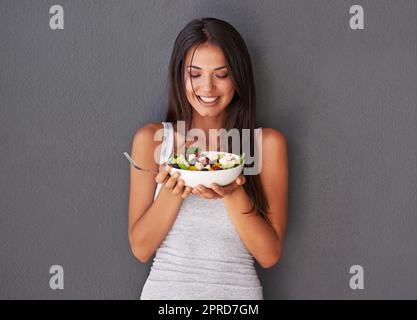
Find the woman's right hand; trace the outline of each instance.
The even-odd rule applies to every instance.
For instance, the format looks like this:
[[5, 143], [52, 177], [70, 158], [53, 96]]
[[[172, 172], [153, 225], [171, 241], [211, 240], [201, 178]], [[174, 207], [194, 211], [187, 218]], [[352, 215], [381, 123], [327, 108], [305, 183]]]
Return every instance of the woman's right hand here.
[[176, 172], [171, 176], [169, 172], [171, 168], [168, 164], [164, 164], [159, 166], [159, 172], [155, 178], [156, 183], [163, 183], [163, 187], [169, 190], [171, 190], [172, 194], [176, 196], [180, 195], [182, 199], [186, 199], [189, 194], [191, 193], [192, 189], [191, 187], [185, 187], [185, 182], [181, 179], [179, 179], [181, 173]]

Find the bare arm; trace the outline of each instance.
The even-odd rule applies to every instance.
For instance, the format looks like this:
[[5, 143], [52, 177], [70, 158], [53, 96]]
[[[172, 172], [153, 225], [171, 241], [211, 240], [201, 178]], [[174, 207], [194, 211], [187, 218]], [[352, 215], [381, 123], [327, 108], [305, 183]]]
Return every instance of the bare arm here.
[[268, 224], [265, 220], [258, 215], [244, 215], [240, 213], [250, 210], [251, 204], [248, 196], [242, 186], [229, 196], [223, 198], [227, 209], [233, 222], [237, 229], [242, 240], [247, 248], [260, 264], [263, 268], [269, 268], [275, 265], [282, 254], [287, 221], [288, 197], [288, 174], [287, 143], [285, 138], [279, 131], [269, 128], [263, 129], [262, 168], [260, 175], [261, 183], [265, 193], [270, 210], [268, 216], [271, 220], [272, 226]]
[[[178, 214], [179, 209], [183, 200], [188, 196], [191, 190], [190, 188], [185, 188], [182, 180], [176, 175], [170, 176], [168, 172], [164, 170], [164, 166], [159, 166], [154, 160], [154, 155], [153, 151], [159, 143], [154, 141], [154, 133], [156, 129], [151, 125], [147, 125], [138, 130], [133, 139], [131, 155], [134, 160], [142, 167], [157, 171], [159, 168], [159, 173], [156, 177], [152, 174], [137, 170], [131, 167], [130, 193], [129, 204], [129, 227], [128, 232], [131, 249], [135, 257], [142, 262], [146, 262], [154, 253], [168, 233], [172, 226]], [[163, 183], [160, 191], [154, 202], [153, 198], [156, 186], [156, 183]]]
[[248, 250], [252, 254], [262, 267], [269, 268], [276, 264], [282, 254], [287, 221], [288, 193], [288, 174], [287, 143], [285, 137], [277, 130], [270, 128], [264, 128], [262, 136], [262, 169], [260, 173], [261, 184], [266, 196], [269, 207], [269, 217], [271, 224], [267, 223], [263, 218], [254, 211], [255, 214], [244, 215], [242, 212], [246, 212], [251, 209], [251, 201], [242, 185], [246, 180], [244, 175], [240, 175], [234, 182], [224, 187], [214, 184], [209, 188], [200, 185], [193, 189], [193, 194], [209, 199], [223, 198], [224, 203], [233, 223], [238, 231], [240, 237]]

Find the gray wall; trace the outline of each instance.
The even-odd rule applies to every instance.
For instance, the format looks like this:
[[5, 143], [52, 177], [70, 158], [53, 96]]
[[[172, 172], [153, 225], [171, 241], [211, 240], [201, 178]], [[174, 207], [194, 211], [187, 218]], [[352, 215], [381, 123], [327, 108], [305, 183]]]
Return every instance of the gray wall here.
[[[279, 129], [288, 138], [290, 174], [288, 231], [284, 253], [277, 267], [265, 270], [258, 267], [266, 299], [360, 299], [417, 298], [417, 202], [416, 198], [417, 76], [417, 2], [412, 0], [344, 1], [309, 0], [263, 1], [23, 1], [1, 0], [0, 8], [0, 299], [137, 299], [151, 264], [142, 264], [132, 257], [127, 240], [127, 218], [129, 183], [129, 167], [121, 152], [130, 151], [132, 135], [142, 124], [164, 120], [167, 65], [175, 37], [186, 22], [196, 17], [212, 16], [227, 20], [239, 30], [246, 41], [253, 60], [258, 100], [258, 116], [261, 126]], [[349, 6], [359, 4], [365, 8], [365, 30], [350, 30]], [[64, 30], [50, 30], [49, 25], [49, 7], [56, 3], [65, 9]], [[51, 290], [49, 268], [56, 264], [64, 266], [65, 290]], [[364, 290], [351, 290], [349, 268], [357, 263], [365, 269]]]

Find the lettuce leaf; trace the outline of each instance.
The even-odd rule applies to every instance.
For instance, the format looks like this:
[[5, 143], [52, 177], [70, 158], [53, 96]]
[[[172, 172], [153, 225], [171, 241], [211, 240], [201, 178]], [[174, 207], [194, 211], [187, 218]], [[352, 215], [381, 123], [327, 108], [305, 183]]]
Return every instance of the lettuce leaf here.
[[245, 161], [244, 156], [245, 158], [245, 153], [243, 153], [240, 157], [240, 164], [244, 163]]
[[178, 162], [178, 166], [182, 169], [187, 170], [188, 168], [184, 163], [180, 162], [179, 164]]
[[197, 151], [200, 154], [202, 150], [200, 147], [187, 147], [185, 152], [187, 153], [185, 154], [193, 154]]

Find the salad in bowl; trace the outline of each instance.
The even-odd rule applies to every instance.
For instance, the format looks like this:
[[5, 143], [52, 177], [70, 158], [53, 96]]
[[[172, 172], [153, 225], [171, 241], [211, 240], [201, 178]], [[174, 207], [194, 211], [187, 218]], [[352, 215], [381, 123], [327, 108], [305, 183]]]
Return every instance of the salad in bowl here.
[[184, 180], [185, 185], [193, 188], [200, 184], [208, 188], [213, 183], [224, 186], [233, 182], [241, 173], [243, 169], [245, 160], [244, 159], [245, 154], [239, 155], [241, 156], [232, 153], [213, 151], [203, 151], [199, 148], [187, 148], [185, 155], [181, 154], [175, 154], [167, 160], [167, 163], [170, 167], [170, 173], [171, 175], [178, 171], [181, 174], [180, 179]]

